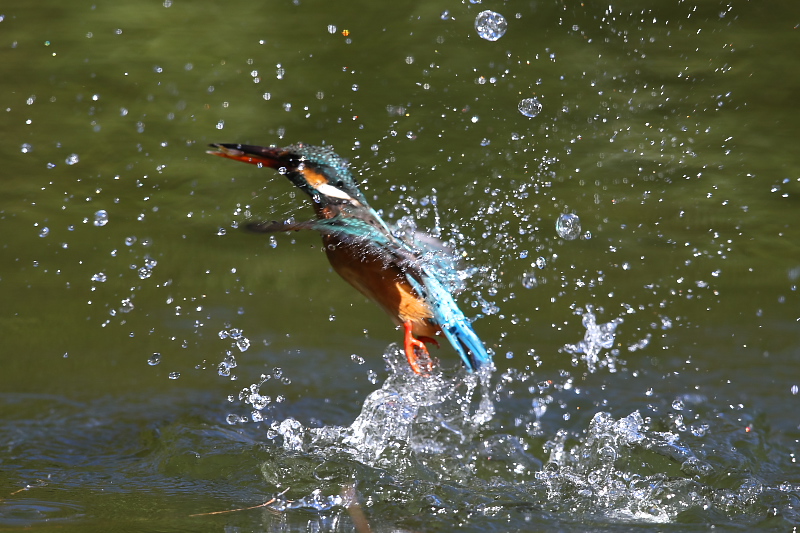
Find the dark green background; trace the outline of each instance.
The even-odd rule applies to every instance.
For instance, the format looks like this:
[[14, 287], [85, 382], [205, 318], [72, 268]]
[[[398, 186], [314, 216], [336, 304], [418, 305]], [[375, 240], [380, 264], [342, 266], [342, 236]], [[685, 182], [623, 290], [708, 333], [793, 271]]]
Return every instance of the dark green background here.
[[[453, 237], [474, 271], [458, 301], [468, 316], [483, 315], [474, 325], [512, 385], [498, 387], [498, 417], [486, 434], [511, 432], [516, 417], [530, 422], [533, 391], [517, 377], [578, 386], [582, 397], [555, 397], [530, 453], [546, 461], [542, 443], [564, 427], [578, 436], [599, 409], [619, 418], [693, 394], [708, 409], [705, 418], [738, 417], [740, 430], [752, 420], [761, 448], [750, 467], [766, 485], [800, 484], [797, 466], [800, 386], [800, 174], [798, 170], [800, 9], [794, 2], [702, 1], [600, 2], [346, 2], [331, 1], [175, 2], [40, 2], [0, 8], [0, 358], [0, 469], [0, 498], [49, 474], [48, 485], [0, 501], [4, 526], [42, 524], [49, 520], [80, 529], [202, 527], [184, 516], [202, 510], [257, 504], [271, 491], [258, 474], [264, 428], [259, 424], [227, 425], [227, 414], [250, 415], [237, 393], [278, 366], [287, 381], [271, 380], [260, 392], [284, 398], [267, 419], [348, 425], [374, 385], [368, 371], [385, 376], [381, 353], [401, 335], [379, 311], [331, 272], [314, 234], [276, 235], [275, 242], [235, 227], [249, 218], [310, 218], [309, 203], [276, 173], [204, 155], [208, 142], [329, 144], [350, 160], [372, 203], [391, 220], [413, 213], [426, 230], [435, 225], [435, 212], [419, 203], [435, 193], [443, 237]], [[616, 340], [616, 366], [591, 373], [561, 348], [584, 337], [578, 308], [593, 304], [602, 323], [623, 316]], [[495, 9], [508, 18], [508, 33], [495, 43], [479, 39], [472, 24], [481, 9]], [[554, 233], [555, 220], [563, 211], [577, 214], [591, 238], [564, 242]], [[427, 510], [384, 509], [373, 520], [425, 529]], [[520, 99], [536, 96], [544, 106], [540, 115], [529, 119], [516, 111]], [[252, 344], [242, 353], [218, 332], [237, 327]], [[484, 517], [485, 522], [444, 521], [438, 527], [512, 528]], [[235, 381], [216, 373], [228, 350], [236, 357]], [[747, 524], [760, 523], [767, 511], [758, 506], [741, 512]], [[236, 518], [244, 529], [257, 529], [272, 516]], [[697, 520], [702, 524], [735, 520], [724, 512]], [[196, 465], [186, 458], [190, 451], [218, 458]], [[302, 529], [309, 516], [295, 516], [281, 527]], [[445, 346], [434, 355], [453, 365], [457, 356]], [[526, 290], [521, 278], [535, 270], [539, 285]], [[107, 210], [108, 225], [95, 227], [94, 212]], [[157, 262], [146, 279], [138, 274], [148, 260]], [[627, 349], [650, 334], [650, 344], [640, 350]], [[159, 366], [146, 364], [154, 352], [162, 354]]]

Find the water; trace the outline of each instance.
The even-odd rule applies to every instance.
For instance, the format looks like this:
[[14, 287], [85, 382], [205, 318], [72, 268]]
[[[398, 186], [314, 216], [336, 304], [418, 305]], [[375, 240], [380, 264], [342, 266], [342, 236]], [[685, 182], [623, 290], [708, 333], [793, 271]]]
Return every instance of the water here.
[[543, 106], [538, 99], [534, 98], [527, 98], [520, 101], [518, 105], [518, 109], [521, 114], [527, 117], [532, 118], [537, 116], [541, 111]]
[[[525, 4], [504, 12], [511, 30], [493, 45], [476, 35], [473, 23], [485, 4], [277, 4], [267, 14], [177, 2], [79, 3], [8, 7], [0, 15], [4, 75], [0, 80], [5, 142], [3, 194], [0, 198], [0, 332], [4, 347], [0, 387], [0, 524], [11, 529], [55, 524], [66, 530], [353, 531], [357, 508], [375, 530], [516, 531], [796, 530], [800, 480], [797, 472], [800, 240], [796, 203], [800, 188], [796, 171], [799, 10], [790, 3], [768, 11], [753, 3]], [[482, 378], [465, 373], [449, 346], [430, 350], [438, 369], [430, 379], [413, 376], [392, 345], [403, 338], [384, 315], [331, 272], [317, 236], [301, 232], [264, 237], [242, 229], [251, 220], [306, 220], [314, 215], [306, 200], [277, 173], [211, 158], [203, 153], [208, 142], [297, 143], [329, 144], [348, 157], [370, 201], [401, 232], [426, 232], [446, 241], [461, 270], [446, 282], [494, 357], [498, 371]], [[554, 227], [561, 214], [578, 214], [581, 227], [570, 241]], [[533, 96], [546, 105], [534, 119], [519, 113], [519, 101]]]
[[100, 227], [105, 226], [108, 222], [108, 212], [105, 210], [98, 210], [94, 215], [94, 220], [93, 222], [95, 226]]
[[504, 16], [499, 13], [489, 10], [484, 10], [478, 14], [475, 20], [475, 28], [479, 36], [483, 39], [490, 41], [496, 41], [502, 37], [506, 32], [508, 24]]
[[579, 217], [574, 214], [562, 214], [557, 218], [555, 226], [558, 236], [566, 240], [573, 240], [579, 237], [581, 233], [581, 226]]

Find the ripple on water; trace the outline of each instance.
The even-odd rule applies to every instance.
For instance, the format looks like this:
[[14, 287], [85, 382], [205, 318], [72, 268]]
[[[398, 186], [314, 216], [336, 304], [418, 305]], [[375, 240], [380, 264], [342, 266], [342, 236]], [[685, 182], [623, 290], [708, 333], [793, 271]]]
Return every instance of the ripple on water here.
[[54, 502], [30, 498], [18, 499], [11, 497], [0, 501], [0, 525], [13, 528], [25, 528], [69, 521], [79, 519], [85, 514], [81, 506], [65, 502]]

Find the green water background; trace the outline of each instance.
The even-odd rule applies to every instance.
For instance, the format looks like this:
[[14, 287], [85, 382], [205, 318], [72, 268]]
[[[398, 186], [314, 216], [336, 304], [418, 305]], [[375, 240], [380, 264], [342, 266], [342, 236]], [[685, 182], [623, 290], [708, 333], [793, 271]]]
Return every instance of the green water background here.
[[[240, 389], [281, 368], [266, 391], [280, 400], [273, 415], [326, 424], [349, 424], [384, 371], [380, 353], [399, 336], [385, 316], [331, 272], [315, 234], [276, 235], [274, 242], [233, 227], [249, 218], [311, 217], [306, 201], [274, 173], [204, 155], [209, 142], [330, 144], [351, 160], [372, 202], [393, 221], [408, 213], [420, 215], [420, 226], [456, 236], [467, 266], [478, 268], [458, 301], [494, 353], [499, 370], [532, 368], [543, 381], [569, 373], [585, 391], [584, 404], [552, 405], [545, 431], [580, 430], [599, 408], [620, 416], [688, 393], [742, 413], [742, 429], [753, 421], [767, 446], [753, 464], [771, 472], [771, 481], [798, 483], [800, 376], [800, 175], [798, 171], [800, 8], [794, 2], [621, 2], [616, 4], [547, 2], [463, 3], [317, 2], [167, 2], [45, 2], [0, 8], [0, 236], [0, 405], [4, 427], [0, 497], [51, 474], [48, 484], [23, 495], [78, 528], [170, 522], [192, 529], [185, 515], [242, 500], [237, 483], [258, 500], [259, 426], [227, 426], [227, 415], [249, 416], [250, 409], [236, 398]], [[594, 304], [603, 323], [619, 316], [617, 371], [590, 372], [560, 348], [585, 334], [574, 308]], [[472, 22], [481, 9], [494, 9], [508, 17], [508, 33], [495, 43], [478, 38]], [[555, 219], [563, 212], [578, 214], [588, 238], [566, 241], [555, 235]], [[520, 99], [538, 97], [543, 112], [531, 119], [516, 111]], [[251, 343], [244, 352], [218, 333], [238, 329]], [[183, 431], [206, 424], [205, 438], [179, 445]], [[235, 357], [234, 380], [217, 372], [228, 351]], [[190, 452], [223, 456], [216, 461], [191, 460]], [[109, 213], [106, 226], [93, 224], [99, 210]], [[444, 347], [437, 355], [452, 364], [457, 356]], [[538, 286], [526, 289], [522, 280], [533, 272]], [[137, 455], [150, 457], [147, 469], [134, 466]]]

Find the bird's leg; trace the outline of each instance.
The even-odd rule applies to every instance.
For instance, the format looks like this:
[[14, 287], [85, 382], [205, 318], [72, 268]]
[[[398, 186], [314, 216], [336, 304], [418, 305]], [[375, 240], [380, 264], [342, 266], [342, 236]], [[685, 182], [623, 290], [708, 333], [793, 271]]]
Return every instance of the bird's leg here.
[[[426, 375], [430, 372], [432, 365], [428, 351], [423, 341], [412, 336], [412, 323], [410, 320], [403, 323], [404, 333], [404, 347], [406, 356], [411, 369], [417, 374], [421, 374]], [[422, 337], [427, 340], [431, 340], [438, 345], [433, 339]]]

